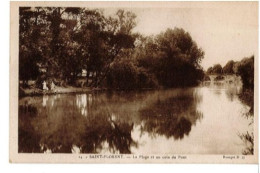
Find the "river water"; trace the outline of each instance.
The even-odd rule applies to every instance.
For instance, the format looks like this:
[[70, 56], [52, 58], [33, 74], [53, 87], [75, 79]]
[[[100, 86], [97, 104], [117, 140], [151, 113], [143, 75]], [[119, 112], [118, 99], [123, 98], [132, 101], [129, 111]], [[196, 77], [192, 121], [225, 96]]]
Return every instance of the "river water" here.
[[191, 88], [181, 88], [165, 90], [138, 91], [124, 92], [106, 92], [74, 94], [63, 94], [26, 97], [19, 99], [19, 135], [18, 144], [19, 152], [24, 153], [42, 153], [121, 153], [144, 154], [240, 154], [244, 153], [249, 144], [240, 137], [245, 134], [253, 134], [253, 129], [252, 120], [244, 115], [249, 111], [249, 107], [241, 102], [238, 96], [242, 89], [242, 85], [240, 81], [234, 81], [230, 82], [226, 81], [218, 82], [211, 81], [197, 87]]

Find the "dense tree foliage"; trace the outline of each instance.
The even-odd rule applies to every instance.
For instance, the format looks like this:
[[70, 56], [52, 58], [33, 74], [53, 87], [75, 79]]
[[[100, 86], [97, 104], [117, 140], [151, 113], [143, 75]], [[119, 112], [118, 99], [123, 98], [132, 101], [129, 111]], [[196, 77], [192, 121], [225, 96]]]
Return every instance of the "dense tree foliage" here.
[[207, 74], [212, 74], [213, 72], [213, 68], [211, 67], [210, 66], [207, 70]]
[[238, 62], [236, 67], [237, 69], [237, 74], [240, 75], [243, 83], [243, 87], [249, 89], [254, 89], [254, 56], [253, 56], [249, 58], [245, 58], [243, 59], [239, 62]]
[[168, 87], [189, 86], [194, 85], [203, 78], [203, 73], [200, 63], [203, 58], [204, 53], [192, 39], [189, 33], [179, 28], [169, 29], [158, 35], [145, 37], [132, 31], [136, 25], [136, 15], [130, 11], [119, 10], [112, 16], [105, 16], [101, 10], [93, 10], [82, 8], [48, 7], [38, 7], [34, 8], [26, 7], [20, 7], [19, 49], [19, 79], [26, 84], [28, 80], [36, 80], [40, 85], [43, 80], [50, 80], [54, 81], [56, 85], [68, 84], [73, 85], [81, 74], [83, 69], [86, 70], [86, 86], [103, 87], [124, 89], [147, 88], [161, 86]]
[[222, 66], [220, 64], [216, 64], [212, 67], [209, 67], [207, 71], [208, 74], [221, 74], [223, 70], [222, 71]]
[[137, 51], [137, 57], [138, 65], [146, 69], [157, 78], [160, 85], [168, 87], [188, 86], [195, 85], [197, 81], [203, 78], [203, 72], [200, 63], [204, 55], [204, 52], [198, 48], [196, 43], [192, 39], [190, 35], [182, 29], [178, 28], [173, 28], [175, 29], [170, 29], [154, 37], [145, 38], [141, 39], [141, 45]]
[[225, 66], [222, 68], [220, 64], [217, 64], [212, 67], [209, 67], [207, 70], [207, 74], [222, 74], [220, 73], [227, 74], [236, 74], [240, 76], [241, 76], [243, 84], [246, 86], [244, 87], [252, 87], [253, 85], [254, 64], [254, 56], [250, 56], [252, 57], [242, 59], [241, 61], [235, 61], [231, 60], [227, 62]]
[[227, 63], [223, 68], [223, 73], [226, 74], [234, 74], [234, 70], [233, 69], [235, 62], [232, 60], [228, 61]]

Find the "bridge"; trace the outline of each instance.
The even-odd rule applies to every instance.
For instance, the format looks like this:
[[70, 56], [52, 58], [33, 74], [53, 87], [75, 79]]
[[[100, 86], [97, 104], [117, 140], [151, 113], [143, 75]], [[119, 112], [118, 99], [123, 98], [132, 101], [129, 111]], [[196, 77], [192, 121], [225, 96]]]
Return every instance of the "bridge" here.
[[[208, 75], [210, 79], [211, 82], [222, 81], [220, 82], [232, 83], [241, 82], [241, 77], [233, 74], [231, 75], [219, 75], [216, 74], [212, 75]], [[219, 76], [224, 78], [222, 79], [217, 79], [217, 80], [215, 79]]]

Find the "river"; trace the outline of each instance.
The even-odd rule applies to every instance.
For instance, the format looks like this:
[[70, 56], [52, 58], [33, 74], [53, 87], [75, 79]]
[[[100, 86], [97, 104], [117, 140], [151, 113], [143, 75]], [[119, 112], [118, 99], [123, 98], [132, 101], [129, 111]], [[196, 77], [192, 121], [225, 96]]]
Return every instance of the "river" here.
[[74, 94], [64, 94], [24, 97], [19, 99], [19, 131], [18, 148], [20, 153], [101, 153], [105, 154], [109, 153], [156, 154], [243, 154], [250, 144], [240, 137], [245, 134], [253, 134], [253, 129], [252, 120], [244, 115], [249, 111], [249, 107], [240, 101], [238, 95], [242, 90], [242, 85], [240, 81], [229, 81], [216, 82], [212, 81], [203, 84], [197, 87], [160, 90], [121, 92], [105, 92]]

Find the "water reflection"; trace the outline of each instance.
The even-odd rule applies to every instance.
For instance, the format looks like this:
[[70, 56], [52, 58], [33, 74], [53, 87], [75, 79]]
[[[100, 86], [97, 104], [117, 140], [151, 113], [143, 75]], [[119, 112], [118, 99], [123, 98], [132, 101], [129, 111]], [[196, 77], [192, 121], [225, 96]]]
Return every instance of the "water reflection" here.
[[47, 103], [49, 96], [48, 95], [44, 95], [43, 97], [42, 106], [45, 107]]
[[246, 155], [250, 155], [254, 154], [254, 131], [252, 130], [254, 125], [254, 91], [250, 89], [243, 89], [243, 90], [239, 95], [239, 99], [246, 105], [247, 109], [247, 111], [241, 115], [248, 120], [249, 120], [248, 126], [251, 128], [249, 133], [248, 129], [247, 131], [240, 134], [239, 135], [239, 136], [244, 143], [245, 147], [243, 150], [243, 154]]
[[229, 100], [232, 101], [235, 99], [237, 99], [239, 93], [240, 94], [242, 91], [242, 83], [240, 77], [235, 75], [226, 75], [224, 79], [219, 81], [216, 81], [214, 80], [216, 76], [212, 75], [210, 77], [211, 80], [210, 81], [206, 81], [202, 83], [202, 86], [206, 87], [214, 91], [214, 93], [218, 96], [219, 96], [224, 92]]
[[[25, 97], [19, 100], [19, 152], [26, 153], [112, 153], [117, 153], [158, 154], [163, 153], [174, 154], [178, 153], [201, 154], [239, 154], [245, 151], [251, 151], [252, 147], [246, 150], [244, 143], [245, 139], [251, 139], [247, 134], [251, 135], [252, 131], [248, 126], [247, 121], [242, 115], [249, 110], [248, 106], [240, 99], [239, 94], [242, 88], [234, 82], [229, 82], [217, 85], [213, 81], [196, 88], [177, 89], [153, 91], [125, 92], [87, 93], [80, 94], [46, 95], [39, 97]], [[250, 144], [250, 140], [247, 140], [247, 144]]]
[[[32, 106], [19, 106], [19, 152], [35, 152], [70, 153], [74, 152], [89, 153], [100, 153], [105, 143], [109, 144], [109, 151], [113, 153], [119, 152], [120, 153], [130, 153], [130, 147], [138, 145], [131, 139], [131, 131], [133, 128], [133, 124], [129, 124], [124, 122], [118, 122], [111, 118], [111, 115], [105, 110], [100, 110], [94, 114], [86, 118], [82, 116], [81, 108], [85, 106], [83, 103], [87, 100], [85, 94], [77, 98], [84, 102], [75, 101], [80, 105], [80, 109], [73, 109], [73, 104], [65, 106], [66, 110], [62, 109], [53, 109], [51, 103], [46, 111], [40, 114], [36, 107]], [[42, 111], [41, 108], [38, 109]]]
[[44, 107], [48, 106], [53, 107], [55, 103], [55, 102], [59, 97], [60, 99], [60, 94], [55, 95], [51, 96], [47, 95], [43, 95], [42, 98], [42, 106]]
[[77, 94], [76, 97], [76, 103], [77, 107], [81, 110], [81, 114], [85, 116], [87, 116], [87, 111], [86, 107], [88, 102], [87, 98], [87, 94]]
[[37, 153], [41, 152], [41, 149], [39, 145], [40, 137], [35, 131], [34, 128], [34, 126], [32, 125], [30, 120], [34, 118], [37, 114], [37, 108], [26, 104], [25, 105], [19, 106], [19, 112], [18, 131], [18, 152], [26, 152], [24, 153], [32, 152]]
[[180, 95], [173, 97], [165, 98], [161, 100], [160, 96], [156, 102], [151, 104], [140, 110], [140, 116], [143, 122], [143, 126], [141, 126], [141, 129], [150, 133], [150, 135], [164, 135], [168, 138], [170, 137], [174, 137], [174, 139], [183, 139], [184, 135], [188, 135], [191, 130], [191, 126], [196, 123], [197, 120], [202, 118], [202, 113], [197, 110], [197, 104], [199, 104], [201, 99], [198, 96], [190, 95], [190, 93], [185, 95]]
[[227, 97], [230, 101], [234, 101], [236, 97], [237, 99], [238, 95], [239, 94], [240, 94], [242, 90], [242, 86], [241, 85], [237, 85], [232, 83], [233, 84], [228, 84], [225, 90], [226, 95]]

